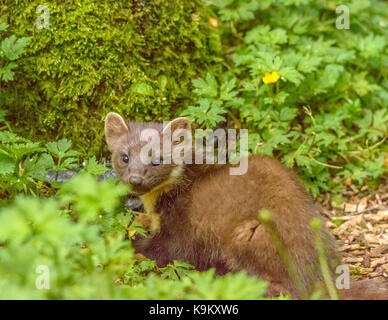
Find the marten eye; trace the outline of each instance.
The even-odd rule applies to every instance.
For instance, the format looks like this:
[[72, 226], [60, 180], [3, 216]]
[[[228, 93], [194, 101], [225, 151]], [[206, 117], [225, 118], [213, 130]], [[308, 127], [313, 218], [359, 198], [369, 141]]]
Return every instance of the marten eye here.
[[158, 166], [162, 164], [162, 159], [158, 158], [154, 158], [153, 160], [152, 158], [151, 164], [154, 166]]
[[122, 160], [124, 163], [128, 163], [129, 161], [129, 159], [128, 155], [122, 155]]

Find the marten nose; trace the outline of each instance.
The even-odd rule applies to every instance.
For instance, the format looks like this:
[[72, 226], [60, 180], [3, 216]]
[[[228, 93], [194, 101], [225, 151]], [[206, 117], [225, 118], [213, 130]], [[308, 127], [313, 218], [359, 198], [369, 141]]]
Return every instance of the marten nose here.
[[133, 176], [129, 177], [129, 179], [130, 184], [134, 185], [132, 186], [137, 186], [141, 185], [143, 181], [142, 177], [136, 176]]

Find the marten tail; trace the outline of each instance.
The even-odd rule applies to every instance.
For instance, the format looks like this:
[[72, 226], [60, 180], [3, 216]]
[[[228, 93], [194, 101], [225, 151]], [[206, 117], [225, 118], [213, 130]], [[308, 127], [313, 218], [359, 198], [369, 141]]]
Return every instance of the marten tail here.
[[388, 281], [382, 281], [367, 279], [363, 280], [357, 281], [351, 281], [348, 289], [343, 289], [339, 292], [341, 300], [388, 300]]

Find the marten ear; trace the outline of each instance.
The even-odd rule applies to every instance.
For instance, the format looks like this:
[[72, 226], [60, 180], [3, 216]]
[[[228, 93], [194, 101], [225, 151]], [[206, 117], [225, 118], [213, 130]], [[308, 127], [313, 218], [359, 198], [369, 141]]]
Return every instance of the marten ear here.
[[118, 114], [113, 112], [109, 112], [105, 119], [105, 136], [108, 147], [110, 151], [113, 151], [118, 138], [124, 134], [128, 133], [129, 130], [125, 122], [122, 117]]
[[191, 126], [190, 121], [186, 118], [177, 118], [170, 122], [164, 129], [161, 134], [161, 136], [163, 143], [167, 140], [171, 141], [171, 147], [167, 149], [163, 148], [163, 157], [167, 156], [167, 160], [171, 155], [171, 160], [174, 163], [179, 165], [183, 163], [191, 163], [192, 145], [192, 141]]
[[181, 117], [180, 117], [173, 120], [169, 123], [167, 125], [163, 130], [161, 135], [162, 137], [166, 134], [171, 134], [172, 142], [178, 142], [179, 144], [179, 141], [174, 141], [174, 132], [178, 134], [179, 134], [179, 130], [181, 133], [185, 133], [191, 136], [191, 126], [190, 122], [187, 118]]

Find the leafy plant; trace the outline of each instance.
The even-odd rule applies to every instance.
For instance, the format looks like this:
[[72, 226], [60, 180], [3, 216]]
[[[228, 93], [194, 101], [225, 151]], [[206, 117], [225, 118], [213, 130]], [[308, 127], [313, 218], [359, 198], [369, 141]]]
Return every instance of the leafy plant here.
[[[141, 234], [141, 226], [131, 223], [133, 214], [122, 208], [120, 199], [128, 192], [127, 188], [116, 180], [97, 181], [95, 177], [84, 171], [62, 185], [57, 196], [51, 199], [26, 197], [17, 199], [10, 205], [0, 210], [0, 282], [3, 288], [8, 288], [0, 292], [0, 298], [15, 299], [262, 299], [266, 289], [266, 283], [247, 275], [243, 272], [222, 277], [216, 277], [213, 269], [202, 273], [193, 270], [193, 267], [183, 262], [175, 261], [164, 268], [158, 268], [154, 262], [144, 258], [137, 259], [131, 247], [131, 242], [125, 239], [125, 235], [134, 236], [134, 230]], [[41, 281], [42, 271], [46, 272], [47, 280]]]
[[[14, 35], [3, 39], [0, 44], [0, 80], [7, 82], [14, 79], [14, 73], [13, 69], [19, 65], [14, 61], [19, 59], [24, 52], [30, 40], [30, 37], [24, 37], [18, 38]], [[7, 30], [8, 26], [5, 22], [0, 22], [0, 32], [3, 32]]]
[[216, 78], [209, 74], [204, 78], [194, 79], [192, 83], [198, 98], [196, 107], [190, 107], [181, 113], [202, 126], [214, 127], [219, 123], [229, 120], [236, 128], [249, 128], [249, 145], [251, 153], [259, 153], [278, 157], [288, 166], [297, 168], [309, 188], [315, 196], [321, 191], [335, 190], [340, 181], [332, 176], [348, 178], [359, 184], [367, 182], [373, 184], [385, 171], [383, 150], [387, 151], [388, 125], [387, 39], [384, 27], [387, 23], [387, 4], [379, 1], [362, 1], [362, 10], [354, 0], [341, 3], [349, 6], [351, 11], [351, 31], [335, 29], [335, 3], [324, 1], [267, 1], [229, 0], [225, 1], [207, 1], [215, 6], [219, 16], [224, 47], [227, 53], [224, 72]]
[[[158, 267], [155, 262], [134, 254], [130, 240], [137, 236], [147, 236], [143, 227], [135, 218], [132, 212], [123, 207], [124, 199], [128, 192], [128, 187], [111, 177], [99, 182], [96, 176], [108, 170], [93, 157], [84, 162], [83, 167], [74, 177], [64, 182], [48, 181], [46, 175], [49, 170], [62, 170], [75, 168], [78, 163], [78, 153], [71, 149], [71, 142], [65, 139], [44, 145], [27, 140], [7, 131], [2, 131], [0, 135], [0, 184], [2, 196], [8, 199], [0, 210], [0, 284], [8, 290], [0, 292], [0, 298], [15, 299], [191, 299], [195, 298], [218, 299], [262, 299], [266, 288], [266, 283], [242, 273], [221, 277], [216, 277], [213, 270], [203, 273], [195, 271], [193, 266], [176, 260], [163, 268]], [[13, 199], [18, 193], [24, 193], [24, 196]]]
[[[5, 38], [1, 40], [0, 45], [0, 85], [5, 82], [9, 81], [14, 80], [14, 69], [19, 66], [16, 61], [24, 53], [27, 46], [29, 42], [30, 38], [26, 37], [18, 38], [18, 40], [14, 34], [9, 37]], [[4, 123], [8, 125], [5, 119], [6, 111], [1, 108], [2, 104], [0, 98], [0, 124]], [[5, 32], [9, 26], [4, 22], [0, 22], [0, 37], [2, 32]]]
[[[50, 194], [53, 188], [58, 188], [61, 184], [57, 182], [59, 172], [65, 170], [77, 168], [79, 165], [78, 152], [70, 149], [72, 143], [66, 139], [62, 139], [56, 142], [50, 142], [45, 145], [41, 143], [28, 140], [8, 131], [0, 131], [0, 198], [11, 198], [20, 192], [31, 195]], [[107, 169], [96, 161], [95, 156], [85, 162], [83, 171], [97, 175], [105, 172]], [[55, 170], [55, 181], [48, 181], [47, 174], [50, 170]]]
[[28, 139], [22, 138], [8, 131], [2, 131], [0, 134], [0, 190], [3, 198], [6, 195], [11, 196], [18, 192], [30, 193], [34, 194], [42, 185], [33, 179], [39, 179], [44, 181], [44, 175], [54, 164], [52, 157], [47, 153], [40, 143], [32, 142]]

